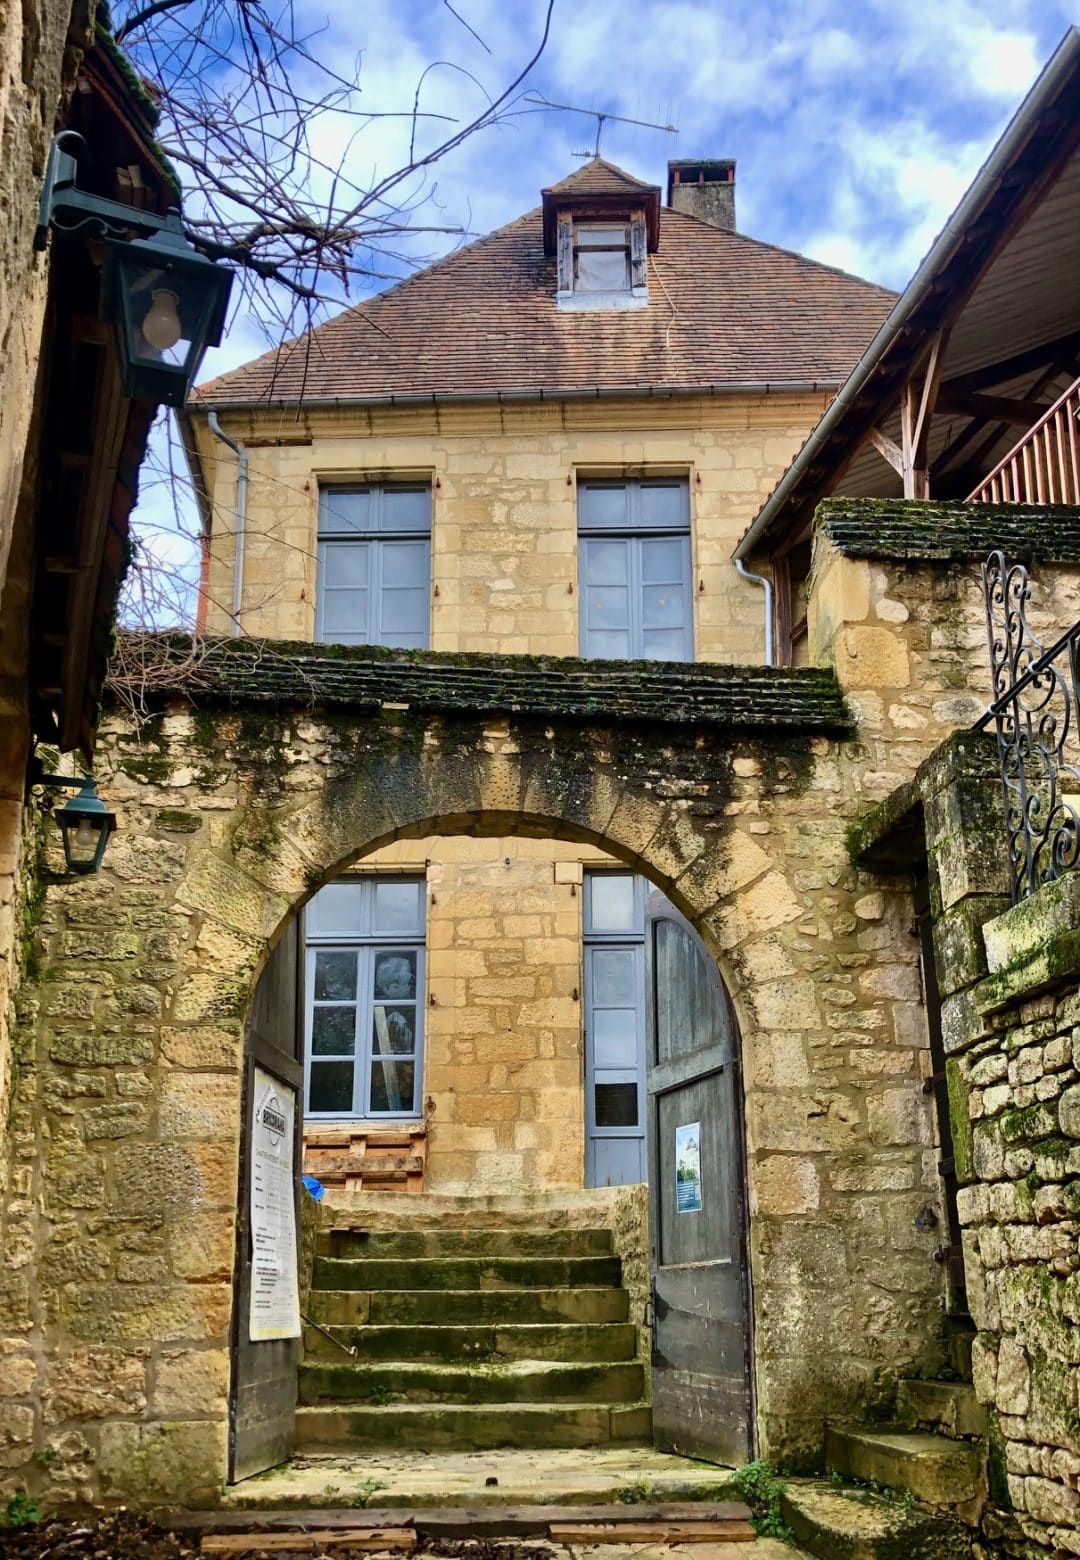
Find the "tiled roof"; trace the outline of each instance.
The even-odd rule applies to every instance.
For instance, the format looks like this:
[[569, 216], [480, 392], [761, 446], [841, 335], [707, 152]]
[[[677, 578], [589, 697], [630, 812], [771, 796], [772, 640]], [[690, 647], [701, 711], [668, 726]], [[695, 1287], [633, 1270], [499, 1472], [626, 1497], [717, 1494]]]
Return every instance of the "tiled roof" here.
[[621, 194], [626, 193], [639, 195], [643, 192], [659, 188], [637, 178], [602, 158], [596, 157], [562, 180], [542, 191], [544, 195], [572, 195], [576, 196]]
[[843, 554], [858, 558], [943, 562], [983, 561], [993, 550], [1002, 549], [1008, 562], [1080, 564], [1080, 510], [1073, 506], [1048, 504], [975, 504], [956, 501], [853, 497], [834, 497], [823, 500], [816, 511], [816, 524]]
[[[178, 692], [199, 707], [216, 704], [376, 711], [385, 705], [461, 717], [510, 714], [614, 726], [639, 724], [751, 730], [850, 732], [853, 723], [831, 668], [786, 668], [706, 663], [639, 662], [416, 651], [230, 639], [207, 640], [192, 667], [192, 641], [183, 635], [126, 636], [134, 652], [155, 667], [151, 686], [163, 697]], [[176, 682], [170, 682], [169, 668], [176, 667]]]
[[666, 209], [661, 212], [659, 251], [649, 257], [648, 307], [632, 311], [562, 312], [555, 303], [555, 261], [544, 253], [541, 212], [535, 210], [270, 353], [198, 388], [191, 405], [294, 403], [300, 400], [369, 399], [524, 392], [546, 393], [710, 387], [749, 384], [840, 384], [888, 313], [893, 293], [782, 249]]

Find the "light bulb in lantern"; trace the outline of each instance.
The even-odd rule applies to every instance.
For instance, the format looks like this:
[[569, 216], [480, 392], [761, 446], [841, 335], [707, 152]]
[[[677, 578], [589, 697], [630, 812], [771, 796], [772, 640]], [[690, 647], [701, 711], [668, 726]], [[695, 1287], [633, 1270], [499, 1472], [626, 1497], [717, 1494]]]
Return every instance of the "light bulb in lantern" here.
[[89, 818], [83, 817], [79, 822], [74, 835], [74, 844], [81, 850], [91, 850], [96, 846], [98, 830]]
[[183, 333], [177, 309], [178, 299], [176, 294], [166, 288], [153, 291], [151, 304], [143, 320], [142, 333], [148, 343], [157, 350], [165, 351], [175, 346]]

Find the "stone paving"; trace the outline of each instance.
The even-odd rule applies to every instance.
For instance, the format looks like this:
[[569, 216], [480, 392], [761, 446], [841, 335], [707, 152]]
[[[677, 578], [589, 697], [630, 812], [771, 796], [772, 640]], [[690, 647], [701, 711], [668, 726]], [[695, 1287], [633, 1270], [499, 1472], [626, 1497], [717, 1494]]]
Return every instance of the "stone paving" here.
[[656, 1503], [706, 1499], [727, 1491], [732, 1470], [663, 1453], [649, 1447], [599, 1447], [593, 1448], [430, 1454], [420, 1452], [374, 1453], [361, 1456], [299, 1455], [288, 1465], [244, 1481], [226, 1491], [223, 1504], [232, 1508], [343, 1507], [362, 1502], [372, 1509], [509, 1505], [576, 1505], [612, 1503], [613, 1516], [632, 1517], [635, 1503]]

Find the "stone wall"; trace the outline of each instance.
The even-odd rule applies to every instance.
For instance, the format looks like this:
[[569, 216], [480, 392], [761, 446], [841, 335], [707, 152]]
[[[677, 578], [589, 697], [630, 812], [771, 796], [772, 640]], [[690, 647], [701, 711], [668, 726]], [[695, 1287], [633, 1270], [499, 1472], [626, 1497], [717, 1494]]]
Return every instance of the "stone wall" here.
[[[362, 868], [419, 872], [427, 878], [427, 986], [431, 1001], [425, 1012], [424, 1112], [427, 1135], [425, 1191], [483, 1193], [582, 1187], [584, 1168], [584, 1092], [581, 867], [613, 863], [605, 853], [587, 845], [524, 838], [488, 839], [454, 836], [398, 842], [363, 859]], [[577, 867], [577, 881], [556, 881], [555, 862]]]
[[84, 48], [89, 43], [92, 5], [73, 0], [27, 0], [22, 5], [8, 4], [0, 12], [0, 209], [5, 214], [0, 235], [0, 1121], [6, 1118], [10, 1060], [9, 1011], [21, 946], [24, 900], [23, 798], [29, 741], [27, 648], [33, 549], [34, 427], [48, 276], [47, 258], [32, 249], [40, 192], [49, 144]]
[[[434, 649], [576, 656], [579, 644], [576, 480], [579, 475], [670, 472], [689, 476], [692, 524], [695, 651], [700, 658], [735, 662], [760, 660], [763, 641], [763, 594], [737, 576], [730, 558], [735, 544], [827, 403], [827, 396], [736, 396], [552, 402], [491, 407], [357, 407], [336, 412], [302, 409], [282, 433], [279, 413], [222, 413], [223, 428], [251, 445], [245, 550], [242, 628], [247, 634], [304, 641], [314, 634], [316, 530], [319, 483], [423, 478], [433, 487], [431, 644]], [[227, 632], [234, 554], [236, 459], [191, 409], [213, 513], [207, 628]]]
[[968, 1303], [978, 1331], [973, 1350], [974, 1390], [990, 1411], [989, 1457], [990, 1502], [983, 1519], [985, 1536], [1008, 1553], [1025, 1556], [1045, 1550], [1080, 1552], [1080, 1079], [1080, 876], [1067, 876], [1011, 907], [996, 740], [970, 732], [946, 742], [920, 769], [914, 780], [863, 826], [863, 839], [886, 866], [927, 850], [936, 970], [942, 998], [942, 1026]]
[[[320, 882], [390, 842], [453, 832], [585, 842], [645, 872], [688, 914], [720, 961], [742, 1026], [760, 1450], [803, 1464], [820, 1455], [824, 1414], [858, 1413], [899, 1374], [934, 1368], [938, 1355], [940, 1273], [921, 1213], [936, 1197], [932, 1114], [920, 1088], [928, 1056], [906, 897], [850, 866], [846, 833], [861, 796], [885, 767], [874, 743], [760, 727], [750, 714], [693, 728], [532, 718], [264, 706], [224, 708], [204, 689], [197, 708], [179, 702], [138, 733], [117, 714], [105, 719], [95, 771], [121, 822], [102, 873], [86, 880], [49, 882], [42, 927], [42, 979], [24, 990], [27, 1057], [10, 1141], [30, 1198], [10, 1206], [2, 1239], [13, 1257], [0, 1322], [16, 1394], [2, 1454], [9, 1478], [39, 1485], [47, 1498], [212, 1500], [223, 1476], [243, 1016], [270, 942]], [[32, 1458], [53, 1449], [47, 1470]]]

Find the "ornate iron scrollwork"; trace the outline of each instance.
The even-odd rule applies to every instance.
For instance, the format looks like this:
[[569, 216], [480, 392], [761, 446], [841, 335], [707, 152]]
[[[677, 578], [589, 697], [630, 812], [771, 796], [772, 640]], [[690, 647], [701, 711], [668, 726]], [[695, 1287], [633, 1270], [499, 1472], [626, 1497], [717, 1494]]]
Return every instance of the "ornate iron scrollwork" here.
[[1080, 665], [1080, 624], [1047, 650], [1029, 625], [1027, 610], [1032, 588], [1027, 568], [1019, 563], [1008, 565], [1002, 551], [994, 551], [983, 566], [982, 575], [994, 699], [986, 718], [995, 719], [1014, 901], [1024, 898], [1080, 862], [1080, 817], [1071, 799], [1080, 793], [1080, 770], [1065, 754], [1076, 716]]

